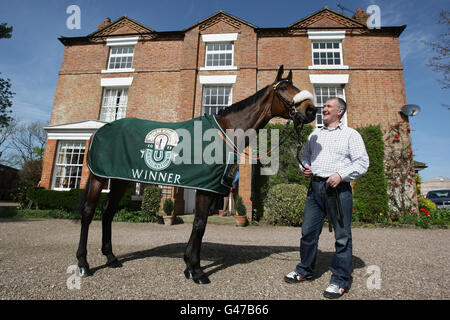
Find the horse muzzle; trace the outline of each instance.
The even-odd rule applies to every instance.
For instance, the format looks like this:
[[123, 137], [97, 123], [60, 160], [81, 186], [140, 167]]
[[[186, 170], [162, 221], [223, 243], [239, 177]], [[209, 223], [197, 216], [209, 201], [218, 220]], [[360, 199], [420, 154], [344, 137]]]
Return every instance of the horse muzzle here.
[[305, 113], [305, 118], [307, 122], [305, 123], [309, 123], [315, 120], [316, 118], [317, 109], [314, 105], [310, 104], [307, 105]]

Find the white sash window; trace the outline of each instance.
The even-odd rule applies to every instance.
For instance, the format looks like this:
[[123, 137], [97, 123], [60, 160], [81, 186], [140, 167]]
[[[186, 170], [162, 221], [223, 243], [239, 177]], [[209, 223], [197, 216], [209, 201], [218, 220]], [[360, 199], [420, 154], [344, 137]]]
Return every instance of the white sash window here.
[[202, 114], [217, 114], [221, 110], [231, 105], [232, 103], [232, 89], [231, 85], [205, 85], [203, 88]]
[[313, 66], [343, 66], [342, 59], [342, 50], [340, 41], [316, 41], [312, 42]]
[[110, 55], [108, 65], [108, 70], [118, 70], [127, 69], [127, 70], [132, 68], [132, 64], [134, 52], [134, 46], [125, 46], [123, 47], [111, 47], [110, 50]]
[[233, 43], [210, 43], [206, 45], [206, 52], [205, 67], [214, 67], [233, 66], [233, 47], [234, 47]]
[[101, 121], [110, 122], [126, 117], [126, 110], [128, 98], [128, 88], [104, 88], [102, 104], [100, 118]]
[[86, 143], [85, 141], [59, 141], [54, 172], [53, 179], [53, 189], [58, 190], [67, 190], [79, 188], [80, 184]]

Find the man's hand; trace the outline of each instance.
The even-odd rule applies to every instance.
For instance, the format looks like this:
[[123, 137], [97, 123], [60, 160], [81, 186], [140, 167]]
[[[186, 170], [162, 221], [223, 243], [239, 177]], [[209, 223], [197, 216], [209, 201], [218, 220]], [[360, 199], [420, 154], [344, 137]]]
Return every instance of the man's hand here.
[[307, 178], [311, 178], [313, 175], [312, 171], [309, 165], [305, 165], [305, 168], [302, 167], [302, 171], [303, 175]]
[[327, 182], [331, 187], [335, 188], [341, 183], [342, 179], [340, 175], [337, 173], [335, 173], [329, 177], [327, 181]]

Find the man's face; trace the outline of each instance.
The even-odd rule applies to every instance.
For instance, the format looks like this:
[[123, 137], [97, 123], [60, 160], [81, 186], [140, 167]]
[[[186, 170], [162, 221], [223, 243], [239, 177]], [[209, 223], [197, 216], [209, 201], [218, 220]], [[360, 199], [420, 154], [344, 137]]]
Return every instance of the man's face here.
[[338, 103], [337, 99], [330, 99], [328, 100], [327, 100], [323, 107], [322, 114], [323, 112], [323, 120], [326, 124], [327, 123], [339, 122], [341, 116], [343, 112], [342, 108], [338, 110]]

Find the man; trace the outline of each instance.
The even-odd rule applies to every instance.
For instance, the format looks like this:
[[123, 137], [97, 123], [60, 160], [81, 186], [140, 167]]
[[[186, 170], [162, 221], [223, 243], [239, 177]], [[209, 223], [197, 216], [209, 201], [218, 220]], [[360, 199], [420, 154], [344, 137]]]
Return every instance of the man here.
[[359, 133], [355, 130], [343, 125], [341, 119], [346, 111], [346, 102], [340, 98], [330, 98], [323, 107], [323, 115], [324, 127], [316, 128], [309, 137], [302, 158], [302, 162], [305, 167], [302, 171], [304, 176], [312, 179], [309, 188], [304, 213], [300, 246], [300, 255], [301, 261], [294, 271], [285, 276], [284, 280], [289, 283], [295, 283], [314, 279], [314, 268], [318, 247], [319, 237], [323, 227], [324, 219], [327, 215], [329, 225], [334, 227], [335, 235], [335, 252], [328, 270], [332, 272], [330, 283], [323, 295], [328, 298], [338, 298], [348, 291], [352, 270], [352, 242], [351, 227], [353, 200], [350, 182], [366, 172], [369, 165], [369, 160], [364, 143]]

